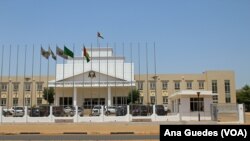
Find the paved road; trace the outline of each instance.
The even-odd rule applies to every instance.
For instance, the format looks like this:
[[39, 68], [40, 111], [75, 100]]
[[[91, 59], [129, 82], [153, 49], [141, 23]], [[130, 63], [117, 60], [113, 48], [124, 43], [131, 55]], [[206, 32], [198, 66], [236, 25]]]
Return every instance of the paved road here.
[[20, 140], [26, 141], [29, 140], [29, 141], [36, 140], [55, 140], [53, 141], [61, 140], [59, 141], [66, 140], [79, 140], [77, 141], [86, 140], [93, 140], [97, 141], [108, 140], [159, 140], [159, 135], [74, 135], [70, 134], [72, 135], [0, 135], [0, 140]]

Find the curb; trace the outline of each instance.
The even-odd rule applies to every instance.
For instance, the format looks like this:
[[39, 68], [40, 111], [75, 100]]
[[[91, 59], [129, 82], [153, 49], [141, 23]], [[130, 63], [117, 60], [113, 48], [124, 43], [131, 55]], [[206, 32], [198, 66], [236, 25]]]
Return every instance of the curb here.
[[39, 132], [21, 132], [18, 134], [42, 134]]
[[87, 132], [63, 132], [63, 134], [87, 134]]
[[113, 134], [134, 134], [134, 132], [110, 132], [111, 136]]

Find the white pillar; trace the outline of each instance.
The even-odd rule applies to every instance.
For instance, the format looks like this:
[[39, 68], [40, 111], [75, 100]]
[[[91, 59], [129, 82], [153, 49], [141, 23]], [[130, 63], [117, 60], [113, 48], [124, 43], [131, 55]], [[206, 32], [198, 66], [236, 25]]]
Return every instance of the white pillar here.
[[2, 110], [2, 106], [0, 106], [0, 125], [2, 122], [2, 114], [3, 114]]
[[111, 106], [111, 87], [108, 87], [108, 106]]
[[246, 123], [245, 122], [245, 109], [243, 104], [238, 104], [239, 120], [239, 123], [242, 124]]
[[73, 96], [73, 106], [77, 106], [77, 89], [78, 88], [74, 87]]

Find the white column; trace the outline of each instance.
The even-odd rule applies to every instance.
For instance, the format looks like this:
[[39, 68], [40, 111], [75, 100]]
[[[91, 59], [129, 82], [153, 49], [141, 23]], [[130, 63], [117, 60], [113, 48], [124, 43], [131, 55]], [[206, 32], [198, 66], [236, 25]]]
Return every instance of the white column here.
[[77, 89], [78, 88], [74, 87], [73, 96], [73, 105], [76, 106], [77, 106]]
[[244, 124], [245, 122], [245, 109], [243, 104], [238, 104], [238, 110], [239, 118], [239, 122], [240, 124]]
[[0, 106], [0, 125], [2, 122], [2, 113], [3, 115], [2, 110], [2, 106]]
[[108, 87], [108, 106], [112, 105], [111, 104], [111, 87]]

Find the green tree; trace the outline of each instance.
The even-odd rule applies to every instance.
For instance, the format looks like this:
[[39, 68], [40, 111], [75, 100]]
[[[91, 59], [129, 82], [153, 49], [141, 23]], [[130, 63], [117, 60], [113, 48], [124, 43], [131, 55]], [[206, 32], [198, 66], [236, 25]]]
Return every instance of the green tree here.
[[[135, 104], [133, 103], [138, 103], [139, 101], [140, 94], [139, 90], [135, 89], [133, 89], [132, 92], [132, 101], [133, 99], [132, 103]], [[127, 102], [127, 103], [131, 103], [131, 90], [128, 95]]]
[[246, 108], [249, 112], [250, 108], [250, 86], [249, 85], [245, 85], [244, 87], [239, 90], [237, 90], [236, 94], [237, 92], [237, 102], [240, 103], [244, 103], [246, 107]]
[[54, 88], [52, 87], [47, 88], [49, 89], [45, 88], [44, 87], [43, 93], [43, 97], [51, 106], [51, 103], [55, 102], [54, 101], [54, 94], [55, 96]]

